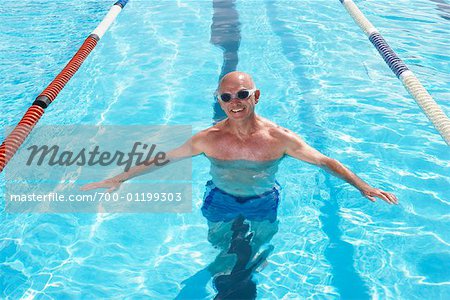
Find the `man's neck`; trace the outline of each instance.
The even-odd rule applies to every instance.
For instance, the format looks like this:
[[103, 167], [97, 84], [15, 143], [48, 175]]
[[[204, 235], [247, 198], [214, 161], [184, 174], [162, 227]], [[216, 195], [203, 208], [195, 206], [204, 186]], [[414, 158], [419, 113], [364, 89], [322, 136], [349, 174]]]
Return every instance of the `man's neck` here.
[[257, 116], [254, 114], [248, 118], [240, 120], [230, 119], [229, 117], [228, 122], [228, 127], [231, 133], [235, 135], [239, 138], [244, 138], [249, 136], [255, 132], [257, 131], [258, 124], [258, 120]]

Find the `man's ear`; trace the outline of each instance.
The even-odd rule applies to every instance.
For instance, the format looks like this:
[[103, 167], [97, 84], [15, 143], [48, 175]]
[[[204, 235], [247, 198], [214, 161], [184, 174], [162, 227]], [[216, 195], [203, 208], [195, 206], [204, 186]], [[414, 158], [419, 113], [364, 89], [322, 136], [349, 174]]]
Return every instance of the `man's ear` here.
[[258, 103], [260, 95], [260, 90], [256, 90], [254, 94], [255, 98], [255, 103]]

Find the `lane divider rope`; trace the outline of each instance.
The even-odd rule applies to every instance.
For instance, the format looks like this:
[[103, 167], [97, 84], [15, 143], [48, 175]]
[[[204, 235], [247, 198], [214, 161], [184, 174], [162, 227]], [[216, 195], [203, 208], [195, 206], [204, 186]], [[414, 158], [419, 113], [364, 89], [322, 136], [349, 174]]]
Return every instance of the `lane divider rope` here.
[[391, 48], [378, 31], [363, 14], [352, 0], [340, 0], [350, 15], [362, 30], [363, 30], [384, 60], [393, 72], [401, 81], [407, 90], [417, 103], [442, 137], [446, 143], [450, 146], [450, 120], [441, 108], [423, 86], [415, 75], [397, 55]]
[[0, 173], [2, 171], [32, 130], [44, 113], [44, 111], [56, 98], [59, 93], [78, 70], [84, 61], [94, 48], [107, 30], [128, 2], [128, 0], [119, 0], [112, 6], [102, 21], [86, 39], [72, 58], [63, 69], [35, 100], [32, 105], [27, 111], [14, 129], [4, 140], [0, 147]]

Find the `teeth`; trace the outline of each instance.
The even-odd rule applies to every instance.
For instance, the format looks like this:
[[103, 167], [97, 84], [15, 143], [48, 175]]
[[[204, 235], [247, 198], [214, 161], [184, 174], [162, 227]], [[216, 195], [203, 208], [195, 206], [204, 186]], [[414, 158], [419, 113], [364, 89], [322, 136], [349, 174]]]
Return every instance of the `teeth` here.
[[231, 111], [235, 113], [238, 112], [242, 111], [243, 110], [245, 109], [243, 108], [239, 108], [241, 109], [232, 109]]

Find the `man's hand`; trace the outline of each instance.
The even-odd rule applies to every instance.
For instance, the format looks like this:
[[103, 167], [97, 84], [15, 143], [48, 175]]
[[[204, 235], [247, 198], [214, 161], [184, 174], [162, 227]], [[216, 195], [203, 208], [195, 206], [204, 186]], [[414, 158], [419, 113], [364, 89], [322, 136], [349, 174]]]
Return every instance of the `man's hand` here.
[[371, 187], [368, 187], [368, 188], [361, 190], [361, 194], [370, 200], [370, 201], [375, 202], [377, 197], [385, 201], [390, 204], [398, 204], [398, 200], [396, 196], [394, 194], [386, 192], [382, 190]]
[[80, 190], [84, 190], [83, 191], [101, 188], [105, 188], [109, 189], [106, 192], [108, 193], [114, 191], [118, 189], [122, 183], [121, 181], [114, 179], [110, 178], [112, 179], [108, 179], [101, 181], [92, 183], [84, 185], [85, 186], [80, 187]]

